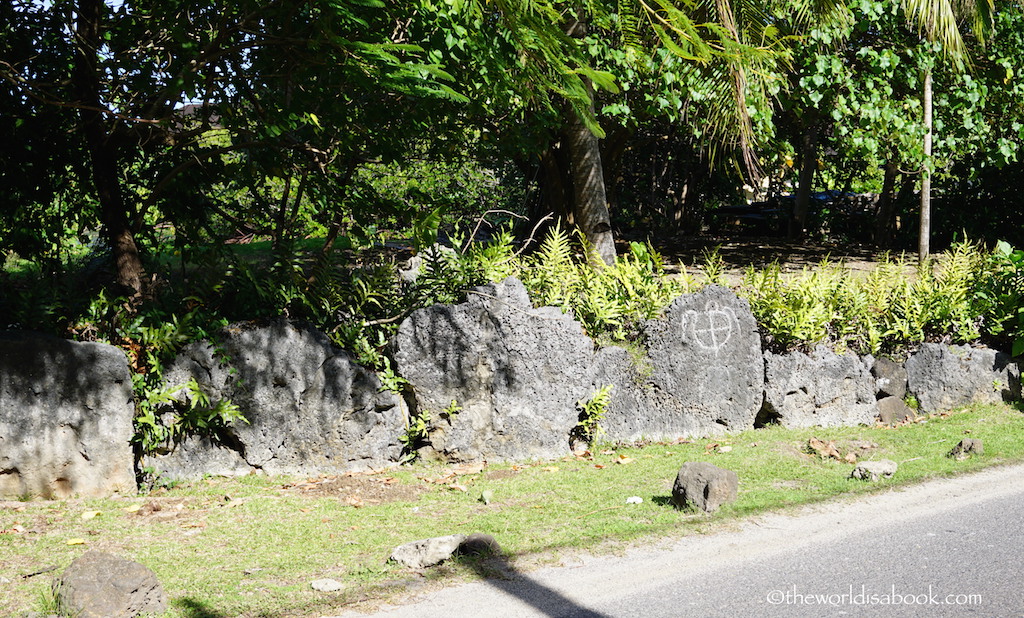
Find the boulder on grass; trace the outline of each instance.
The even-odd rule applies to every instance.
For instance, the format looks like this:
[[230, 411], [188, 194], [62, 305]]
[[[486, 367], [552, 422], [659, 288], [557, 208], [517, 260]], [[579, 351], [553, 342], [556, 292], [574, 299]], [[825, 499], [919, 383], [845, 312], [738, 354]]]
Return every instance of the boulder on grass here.
[[984, 455], [983, 441], [979, 439], [965, 438], [958, 443], [950, 452], [947, 456], [955, 459], [961, 461], [968, 459], [972, 455]]
[[851, 473], [851, 478], [868, 481], [875, 482], [883, 478], [892, 478], [896, 472], [898, 467], [896, 462], [886, 459], [874, 461], [865, 461], [858, 464]]
[[451, 558], [467, 539], [467, 535], [459, 534], [424, 539], [403, 544], [395, 548], [391, 554], [390, 559], [408, 568], [421, 569], [436, 565]]
[[915, 416], [914, 411], [907, 405], [903, 399], [893, 396], [889, 396], [881, 399], [877, 402], [879, 412], [878, 417], [880, 422], [887, 425], [895, 425]]
[[481, 533], [472, 533], [463, 540], [458, 547], [455, 553], [461, 556], [478, 556], [482, 557], [497, 556], [501, 554], [502, 550], [499, 544], [493, 536]]
[[141, 564], [105, 552], [88, 551], [72, 563], [54, 583], [55, 596], [63, 614], [80, 618], [132, 618], [142, 615], [160, 615], [166, 610], [167, 599], [163, 589], [153, 572]]
[[714, 512], [721, 506], [736, 500], [738, 493], [738, 475], [731, 470], [723, 469], [706, 462], [688, 462], [683, 464], [678, 473], [672, 491], [672, 501], [679, 509], [691, 509], [696, 508], [708, 513]]

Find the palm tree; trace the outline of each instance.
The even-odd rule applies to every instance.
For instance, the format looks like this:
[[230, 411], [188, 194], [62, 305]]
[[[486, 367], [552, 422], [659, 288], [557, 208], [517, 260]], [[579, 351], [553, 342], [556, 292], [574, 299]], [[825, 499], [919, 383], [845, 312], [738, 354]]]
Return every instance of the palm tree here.
[[[701, 118], [705, 133], [713, 143], [737, 148], [747, 170], [756, 175], [757, 165], [753, 150], [753, 129], [747, 110], [748, 98], [753, 97], [768, 101], [762, 78], [771, 72], [757, 70], [785, 58], [782, 38], [765, 3], [754, 0], [701, 0], [692, 3], [658, 0], [577, 1], [559, 4], [542, 0], [497, 0], [493, 3], [507, 16], [534, 16], [544, 8], [563, 8], [558, 25], [567, 40], [569, 53], [575, 53], [575, 42], [595, 23], [620, 38], [638, 59], [651, 55], [658, 48], [666, 49], [685, 60], [712, 88], [714, 101], [704, 109], [710, 112]], [[557, 195], [571, 199], [570, 214], [593, 250], [595, 263], [613, 264], [615, 256], [599, 141], [604, 134], [594, 117], [592, 75], [583, 74], [578, 78], [591, 100], [581, 101], [577, 96], [579, 89], [563, 89], [567, 106], [559, 134], [563, 139], [569, 162], [568, 179], [573, 188], [572, 194], [559, 188]], [[832, 0], [814, 0], [832, 10], [839, 6]], [[576, 62], [587, 63], [586, 54], [576, 57]], [[532, 27], [544, 26], [533, 20]], [[561, 60], [569, 69], [570, 60]], [[608, 82], [599, 85], [608, 90]]]
[[[923, 38], [930, 43], [939, 43], [945, 55], [959, 71], [969, 65], [966, 45], [960, 29], [960, 23], [969, 22], [969, 29], [982, 44], [992, 28], [995, 9], [994, 0], [965, 0], [955, 3], [948, 0], [903, 0], [904, 9], [911, 24], [917, 26]], [[932, 108], [932, 67], [924, 70], [922, 96], [925, 133], [923, 145], [925, 162], [922, 172], [918, 252], [921, 263], [928, 258], [930, 250], [931, 206], [931, 173], [929, 168], [931, 164], [933, 129]]]

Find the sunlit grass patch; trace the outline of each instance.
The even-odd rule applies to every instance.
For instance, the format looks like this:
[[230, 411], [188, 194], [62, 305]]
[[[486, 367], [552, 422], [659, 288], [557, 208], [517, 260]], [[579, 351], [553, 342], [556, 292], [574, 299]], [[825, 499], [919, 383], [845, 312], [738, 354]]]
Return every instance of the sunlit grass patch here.
[[[37, 607], [55, 576], [89, 548], [108, 551], [139, 561], [154, 570], [171, 598], [170, 616], [322, 615], [352, 603], [386, 596], [413, 582], [442, 582], [480, 577], [487, 569], [457, 561], [418, 575], [386, 561], [394, 547], [404, 542], [446, 534], [480, 532], [494, 535], [515, 568], [557, 562], [559, 552], [612, 551], [632, 543], [659, 544], [684, 535], [712, 531], [746, 516], [953, 475], [1024, 459], [1024, 413], [1009, 406], [977, 406], [955, 413], [935, 415], [905, 426], [786, 429], [776, 426], [714, 438], [633, 446], [603, 445], [587, 456], [514, 464], [445, 466], [418, 464], [371, 475], [290, 479], [253, 475], [236, 478], [209, 478], [137, 496], [98, 500], [6, 502], [0, 508], [0, 576], [8, 580], [0, 597], [0, 614], [11, 615]], [[687, 461], [707, 461], [736, 472], [740, 480], [738, 499], [712, 515], [675, 510], [670, 502], [671, 486], [680, 466]], [[854, 452], [859, 460], [890, 459], [900, 464], [895, 478], [871, 484], [849, 478], [854, 464], [821, 455], [808, 445], [811, 438], [833, 444], [842, 456]], [[946, 455], [964, 436], [983, 440], [986, 453], [960, 462]], [[327, 577], [343, 582], [345, 589], [337, 594], [312, 591], [310, 581]]]

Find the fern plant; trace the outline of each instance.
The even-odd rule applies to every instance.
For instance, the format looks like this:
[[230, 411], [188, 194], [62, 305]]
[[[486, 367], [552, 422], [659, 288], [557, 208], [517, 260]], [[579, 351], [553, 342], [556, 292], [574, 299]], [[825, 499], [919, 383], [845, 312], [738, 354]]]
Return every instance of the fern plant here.
[[602, 423], [611, 401], [613, 385], [605, 385], [594, 392], [590, 399], [577, 401], [577, 408], [579, 412], [579, 420], [576, 427], [580, 438], [588, 444], [592, 446], [598, 442], [605, 433]]

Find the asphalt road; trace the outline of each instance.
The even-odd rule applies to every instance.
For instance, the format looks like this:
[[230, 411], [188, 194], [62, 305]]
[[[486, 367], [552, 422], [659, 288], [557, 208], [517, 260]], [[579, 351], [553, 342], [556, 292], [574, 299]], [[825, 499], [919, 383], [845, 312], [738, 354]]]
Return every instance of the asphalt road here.
[[376, 617], [519, 617], [836, 616], [1024, 616], [1024, 465], [989, 470], [972, 476], [937, 481], [860, 499], [816, 506], [792, 515], [767, 515], [744, 523], [740, 530], [685, 538], [667, 547], [638, 547], [621, 556], [584, 557], [570, 564], [523, 573], [509, 572], [509, 577], [456, 586], [410, 599], [406, 605], [383, 607]]

